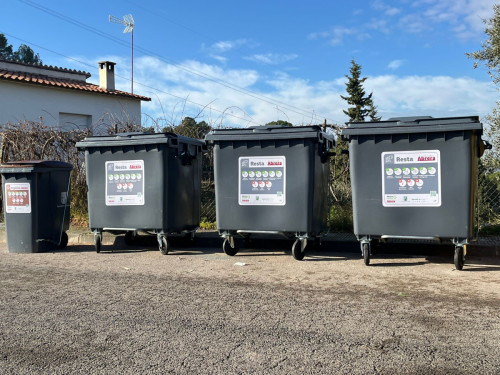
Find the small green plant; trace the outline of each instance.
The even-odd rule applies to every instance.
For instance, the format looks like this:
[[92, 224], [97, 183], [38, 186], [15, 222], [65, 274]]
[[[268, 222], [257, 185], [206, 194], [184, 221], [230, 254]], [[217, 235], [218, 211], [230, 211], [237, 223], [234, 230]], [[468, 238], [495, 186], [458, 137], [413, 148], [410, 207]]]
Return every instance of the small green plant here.
[[203, 230], [216, 230], [216, 222], [214, 221], [215, 222], [208, 221], [207, 217], [202, 217], [200, 224], [200, 228]]

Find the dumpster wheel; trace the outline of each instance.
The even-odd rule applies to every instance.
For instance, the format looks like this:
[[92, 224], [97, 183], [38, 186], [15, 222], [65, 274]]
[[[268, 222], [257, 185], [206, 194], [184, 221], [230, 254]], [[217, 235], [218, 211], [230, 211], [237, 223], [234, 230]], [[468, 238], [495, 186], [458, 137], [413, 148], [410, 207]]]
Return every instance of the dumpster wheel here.
[[162, 236], [160, 237], [162, 238], [158, 238], [159, 248], [160, 253], [163, 255], [167, 255], [169, 251], [169, 243], [166, 237]]
[[66, 232], [62, 232], [60, 242], [58, 246], [59, 249], [63, 249], [66, 248], [67, 245], [69, 240], [68, 236]]
[[102, 236], [101, 234], [95, 234], [94, 237], [94, 244], [96, 252], [96, 253], [100, 253], [101, 250]]
[[364, 263], [367, 267], [370, 263], [370, 244], [365, 242], [366, 243], [362, 243], [362, 252]]
[[302, 249], [302, 240], [298, 239], [296, 239], [296, 240], [292, 246], [292, 255], [294, 259], [299, 260], [303, 260], [303, 259], [305, 255], [305, 246], [303, 251]]
[[[239, 246], [233, 236], [231, 239], [227, 238], [224, 239], [222, 248], [224, 253], [229, 256], [233, 256], [236, 255], [239, 250]], [[231, 246], [231, 242], [233, 242], [233, 246]]]
[[462, 246], [456, 246], [455, 248], [454, 259], [454, 263], [457, 270], [462, 270], [465, 262], [465, 258], [464, 247]]

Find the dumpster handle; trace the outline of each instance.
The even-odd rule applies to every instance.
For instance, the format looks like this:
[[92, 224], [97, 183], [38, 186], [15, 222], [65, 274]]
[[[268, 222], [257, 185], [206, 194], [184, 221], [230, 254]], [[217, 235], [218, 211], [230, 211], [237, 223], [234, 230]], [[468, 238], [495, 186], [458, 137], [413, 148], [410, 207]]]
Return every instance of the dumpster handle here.
[[66, 201], [64, 207], [63, 216], [62, 220], [60, 233], [58, 246], [60, 245], [62, 237], [62, 234], [64, 230], [64, 226], [66, 209], [68, 205], [68, 201], [70, 198], [69, 192], [70, 188], [71, 178], [72, 171], [71, 170], [69, 176], [68, 180], [68, 184], [66, 192]]

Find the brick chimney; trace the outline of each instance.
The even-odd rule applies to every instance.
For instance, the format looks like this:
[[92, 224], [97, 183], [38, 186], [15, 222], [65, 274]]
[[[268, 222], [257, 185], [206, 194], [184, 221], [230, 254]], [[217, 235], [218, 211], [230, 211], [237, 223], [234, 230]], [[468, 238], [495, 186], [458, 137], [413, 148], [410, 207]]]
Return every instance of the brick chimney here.
[[114, 67], [116, 63], [108, 61], [102, 61], [98, 62], [99, 66], [99, 84], [100, 88], [111, 91], [115, 90], [115, 78]]

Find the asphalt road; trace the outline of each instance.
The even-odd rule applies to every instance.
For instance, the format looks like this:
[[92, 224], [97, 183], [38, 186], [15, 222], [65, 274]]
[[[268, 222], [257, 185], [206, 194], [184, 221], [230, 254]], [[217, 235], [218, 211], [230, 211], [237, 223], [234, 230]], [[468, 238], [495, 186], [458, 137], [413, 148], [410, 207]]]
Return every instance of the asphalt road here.
[[6, 251], [5, 244], [0, 244], [0, 374], [166, 374], [500, 374], [500, 263], [498, 258], [471, 257], [463, 272], [453, 270], [452, 257], [382, 254], [372, 260], [373, 267], [366, 267], [357, 253], [328, 250], [313, 252], [302, 263], [292, 259], [288, 248], [246, 250], [232, 258], [221, 253], [219, 248], [200, 247], [192, 250], [179, 246], [165, 257], [151, 247], [139, 246], [125, 250], [121, 244], [106, 247], [113, 252], [96, 254], [91, 246], [70, 246], [67, 250], [40, 254], [13, 254]]

